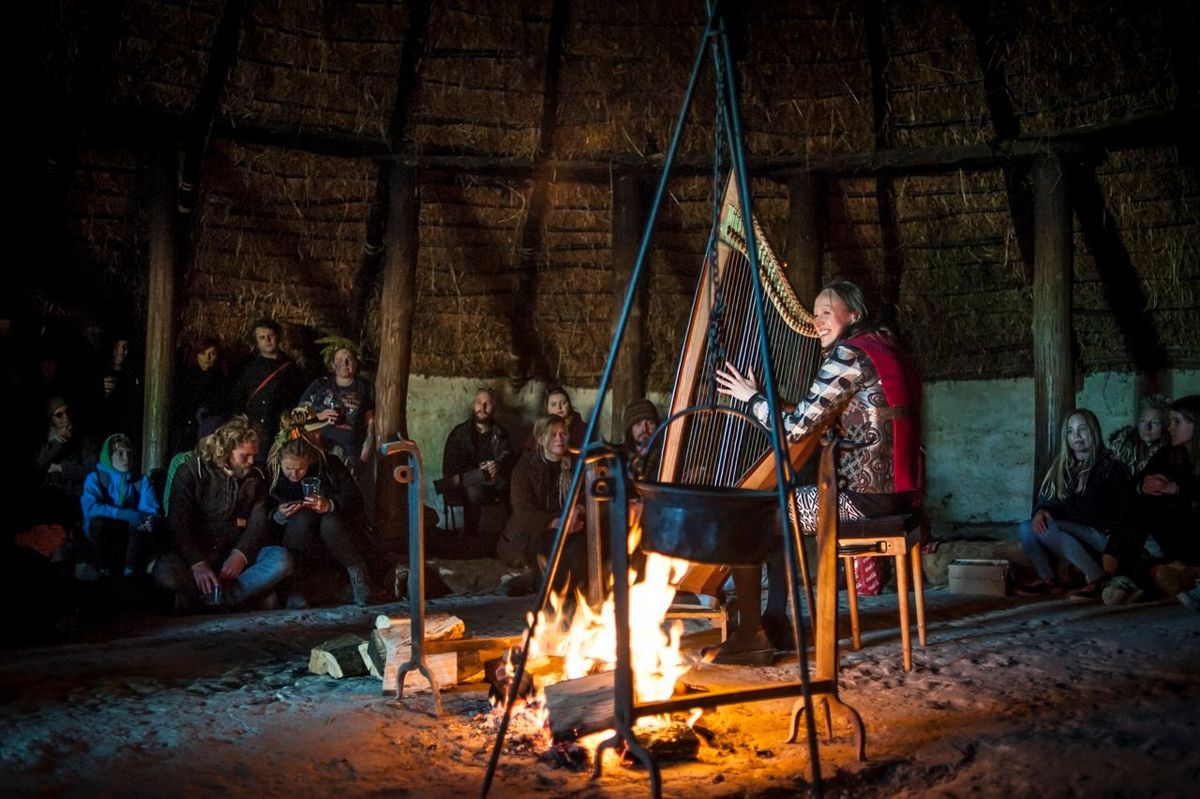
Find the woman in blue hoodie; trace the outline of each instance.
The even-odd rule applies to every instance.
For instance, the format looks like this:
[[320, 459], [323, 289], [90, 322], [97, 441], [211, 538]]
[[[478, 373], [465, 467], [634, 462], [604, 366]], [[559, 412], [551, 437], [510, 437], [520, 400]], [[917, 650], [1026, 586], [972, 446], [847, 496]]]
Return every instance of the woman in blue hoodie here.
[[86, 478], [81, 499], [85, 534], [91, 546], [97, 568], [102, 574], [131, 576], [144, 570], [152, 553], [154, 532], [161, 515], [159, 503], [147, 476], [135, 474], [132, 469], [133, 449], [130, 438], [123, 434], [115, 434], [106, 439], [102, 447], [98, 465]]

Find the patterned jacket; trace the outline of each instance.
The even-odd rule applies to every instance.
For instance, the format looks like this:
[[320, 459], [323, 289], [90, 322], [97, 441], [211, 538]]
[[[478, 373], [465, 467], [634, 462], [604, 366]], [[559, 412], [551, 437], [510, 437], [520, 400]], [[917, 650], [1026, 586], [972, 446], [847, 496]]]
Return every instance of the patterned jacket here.
[[[782, 417], [790, 440], [797, 440], [829, 420], [841, 441], [837, 459], [838, 487], [864, 494], [889, 494], [920, 490], [919, 459], [919, 388], [914, 371], [892, 337], [879, 333], [866, 333], [836, 344], [822, 362], [803, 402]], [[763, 425], [768, 424], [768, 406], [765, 398], [758, 394], [750, 400], [751, 411]]]

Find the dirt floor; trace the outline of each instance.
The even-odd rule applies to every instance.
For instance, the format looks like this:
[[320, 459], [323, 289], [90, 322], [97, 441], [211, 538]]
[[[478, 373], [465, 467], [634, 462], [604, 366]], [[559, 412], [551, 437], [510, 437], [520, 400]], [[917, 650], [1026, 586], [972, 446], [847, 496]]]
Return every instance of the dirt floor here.
[[[332, 679], [307, 673], [309, 648], [343, 631], [367, 635], [378, 612], [403, 615], [406, 603], [365, 610], [349, 607], [183, 618], [140, 616], [86, 632], [76, 644], [8, 651], [0, 667], [0, 697], [6, 722], [0, 735], [0, 766], [6, 796], [475, 796], [480, 791], [496, 725], [482, 685], [459, 686], [444, 694], [445, 717], [434, 720], [428, 695], [398, 701], [382, 696], [377, 678]], [[820, 745], [825, 796], [1192, 797], [1200, 792], [1200, 617], [1171, 600], [1118, 608], [1069, 600], [966, 598], [929, 587], [929, 641], [907, 675], [902, 669], [893, 595], [864, 599], [864, 650], [842, 651], [841, 698], [860, 712], [867, 726], [867, 762], [858, 762], [846, 735]], [[663, 795], [674, 797], [783, 797], [809, 794], [807, 746], [783, 743], [791, 699], [721, 708], [700, 721], [711, 734], [694, 762], [663, 766]], [[648, 797], [646, 772], [607, 760], [601, 780], [557, 766], [524, 747], [518, 735], [503, 752], [492, 797]], [[459, 615], [473, 636], [519, 633], [531, 598], [452, 596], [430, 601], [430, 609]], [[696, 683], [792, 680], [793, 668], [783, 663], [760, 669], [700, 666], [685, 680]], [[450, 579], [479, 570], [446, 564]]]

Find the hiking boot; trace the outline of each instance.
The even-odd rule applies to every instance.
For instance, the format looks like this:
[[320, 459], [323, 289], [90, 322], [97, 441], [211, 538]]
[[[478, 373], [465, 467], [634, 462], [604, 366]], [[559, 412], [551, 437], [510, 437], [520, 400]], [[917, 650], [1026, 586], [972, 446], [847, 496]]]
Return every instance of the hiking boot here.
[[352, 596], [353, 603], [361, 607], [367, 606], [370, 602], [373, 590], [365, 568], [358, 566], [351, 566], [347, 568]]
[[1196, 612], [1200, 612], [1200, 582], [1193, 588], [1187, 591], [1180, 592], [1176, 595], [1178, 600], [1186, 607]]
[[1070, 596], [1077, 599], [1094, 600], [1101, 598], [1105, 587], [1108, 582], [1108, 577], [1090, 582], [1082, 588], [1071, 592]]

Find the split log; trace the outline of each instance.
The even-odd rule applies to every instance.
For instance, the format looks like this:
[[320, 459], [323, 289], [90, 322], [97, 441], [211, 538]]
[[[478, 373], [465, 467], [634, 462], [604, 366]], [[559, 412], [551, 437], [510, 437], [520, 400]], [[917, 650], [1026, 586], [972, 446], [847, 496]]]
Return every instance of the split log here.
[[[360, 648], [360, 657], [367, 669], [382, 680], [382, 693], [388, 695], [397, 692], [399, 668], [412, 658], [411, 623], [410, 618], [391, 618], [385, 615], [376, 617], [376, 628]], [[465, 632], [465, 624], [460, 618], [447, 614], [433, 614], [426, 618], [426, 642], [461, 638]], [[456, 685], [459, 679], [459, 655], [455, 652], [432, 654], [426, 652], [426, 661], [433, 672], [440, 688]], [[417, 670], [405, 674], [405, 692], [410, 693], [429, 690], [428, 680]], [[478, 660], [463, 659], [463, 667], [471, 672], [471, 677], [480, 670]]]
[[310, 654], [309, 671], [314, 674], [323, 675], [327, 674], [337, 680], [345, 677], [362, 676], [368, 674], [368, 670], [359, 653], [359, 646], [366, 643], [362, 637], [352, 634], [346, 634], [327, 641], [312, 649]]
[[[449, 614], [429, 614], [425, 620], [425, 641], [462, 638], [465, 633], [465, 623], [457, 617]], [[385, 630], [397, 636], [397, 640], [402, 640], [407, 643], [412, 642], [409, 632], [412, 620], [408, 617], [390, 617], [384, 614], [376, 616], [375, 625], [376, 630]]]

